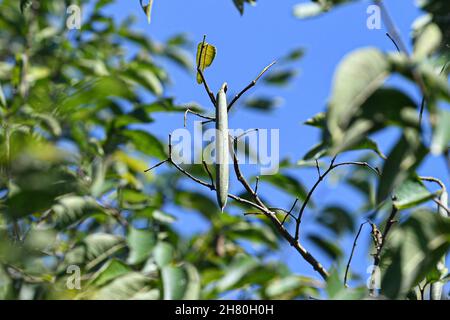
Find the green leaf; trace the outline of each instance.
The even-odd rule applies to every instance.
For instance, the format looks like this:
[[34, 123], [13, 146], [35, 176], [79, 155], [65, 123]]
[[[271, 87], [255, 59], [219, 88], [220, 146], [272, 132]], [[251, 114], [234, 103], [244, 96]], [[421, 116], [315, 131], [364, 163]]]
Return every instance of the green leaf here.
[[241, 15], [243, 15], [244, 11], [244, 4], [246, 3], [250, 3], [248, 4], [254, 5], [256, 2], [256, 0], [233, 0], [234, 3], [236, 8], [238, 9]]
[[88, 235], [75, 247], [68, 252], [65, 257], [63, 262], [58, 269], [60, 272], [64, 272], [69, 265], [77, 265], [82, 266], [84, 265], [87, 270], [92, 269], [100, 263], [114, 255], [126, 246], [124, 239], [118, 236], [104, 233], [97, 233]]
[[168, 264], [172, 262], [174, 254], [174, 249], [172, 245], [166, 242], [159, 241], [156, 245], [153, 250], [153, 256], [157, 265], [161, 268], [168, 265]]
[[122, 261], [115, 259], [111, 259], [102, 266], [92, 277], [90, 281], [90, 285], [98, 286], [102, 286], [110, 282], [115, 279], [120, 277], [132, 271], [132, 269]]
[[22, 14], [23, 14], [23, 13], [26, 9], [32, 5], [32, 0], [20, 0], [20, 10]]
[[101, 211], [99, 206], [93, 198], [86, 196], [84, 197], [69, 195], [59, 199], [57, 204], [52, 207], [53, 215], [52, 219], [55, 223], [55, 227], [58, 229], [64, 229], [86, 218], [90, 215]]
[[364, 102], [371, 96], [373, 92], [379, 88], [389, 74], [390, 68], [388, 61], [384, 54], [378, 50], [373, 48], [364, 48], [351, 53], [345, 57], [338, 67], [334, 77], [332, 93], [330, 98], [327, 121], [329, 130], [337, 144], [342, 138], [342, 128], [348, 127], [347, 126], [353, 115]]
[[424, 59], [431, 55], [434, 51], [440, 47], [442, 40], [442, 34], [440, 28], [435, 24], [431, 23], [426, 26], [421, 32], [418, 36], [415, 41], [414, 48], [414, 58], [418, 60]]
[[141, 0], [140, 0], [142, 9], [143, 9], [147, 17], [148, 24], [152, 23], [151, 22], [151, 13], [153, 4], [153, 0], [149, 0], [149, 1], [148, 5], [143, 5], [143, 1]]
[[164, 266], [161, 271], [161, 275], [163, 284], [164, 300], [177, 300], [182, 299], [185, 290], [186, 284], [187, 286], [185, 275], [181, 267], [169, 266]]
[[275, 235], [274, 230], [265, 225], [252, 223], [252, 224], [242, 221], [237, 223], [233, 223], [230, 227], [225, 229], [227, 239], [242, 240], [247, 240], [253, 242], [257, 244], [263, 244], [268, 246], [274, 249], [278, 246], [276, 233]]
[[317, 221], [337, 235], [341, 235], [347, 232], [352, 232], [355, 228], [353, 216], [349, 211], [342, 207], [336, 206], [330, 206], [321, 210], [320, 214], [317, 219]]
[[184, 265], [176, 267], [177, 266], [164, 266], [161, 271], [161, 275], [163, 284], [164, 300], [175, 300], [186, 299], [191, 300], [198, 299], [200, 295], [200, 278], [196, 268], [189, 264]]
[[333, 260], [337, 260], [338, 258], [342, 256], [342, 252], [340, 248], [336, 243], [323, 238], [323, 236], [313, 235], [308, 235], [308, 239], [324, 252], [327, 256]]
[[145, 154], [162, 160], [167, 157], [162, 144], [158, 139], [151, 134], [145, 131], [141, 130], [125, 130], [120, 133], [129, 139], [130, 142], [132, 142], [134, 147], [139, 151]]
[[319, 3], [314, 2], [311, 2], [307, 3], [300, 3], [294, 6], [293, 11], [294, 16], [301, 19], [309, 18], [314, 17], [324, 12], [325, 8]]
[[283, 86], [287, 84], [291, 81], [293, 77], [297, 75], [297, 72], [294, 70], [277, 70], [279, 71], [274, 71], [267, 75], [263, 80], [267, 84], [279, 86]]
[[192, 192], [180, 190], [175, 195], [175, 203], [183, 207], [195, 210], [201, 213], [205, 218], [210, 219], [214, 217], [219, 211], [215, 202], [208, 197], [198, 192]]
[[393, 192], [395, 197], [393, 203], [393, 204], [398, 210], [410, 208], [418, 205], [431, 199], [436, 196], [436, 195], [428, 191], [428, 190], [419, 178], [415, 177], [416, 178], [411, 178], [405, 181], [396, 188]]
[[295, 298], [304, 291], [308, 292], [309, 289], [315, 288], [318, 284], [314, 279], [302, 276], [292, 275], [288, 275], [290, 276], [283, 277], [270, 282], [268, 286], [265, 289], [264, 294], [270, 299], [285, 299], [290, 300]]
[[14, 293], [13, 280], [12, 280], [4, 269], [3, 265], [0, 262], [0, 300], [6, 300], [13, 299], [14, 297]]
[[429, 272], [433, 270], [440, 259], [450, 249], [450, 221], [433, 212], [425, 210], [419, 210], [411, 215], [409, 219], [400, 225], [396, 226], [392, 231], [389, 236], [381, 259], [384, 269], [381, 286], [382, 293], [392, 299], [396, 299], [404, 297], [410, 290], [426, 277]]
[[320, 112], [311, 118], [305, 121], [304, 124], [306, 125], [315, 127], [320, 128], [325, 128], [326, 124], [326, 113], [324, 112]]
[[130, 252], [128, 257], [127, 262], [131, 264], [138, 264], [144, 261], [148, 258], [152, 251], [156, 243], [155, 236], [153, 232], [147, 230], [137, 229], [130, 226], [127, 236], [127, 241]]
[[6, 107], [6, 100], [1, 84], [0, 85], [0, 107]]
[[249, 108], [250, 108], [262, 111], [271, 111], [279, 106], [282, 102], [282, 100], [280, 99], [270, 97], [266, 97], [260, 96], [262, 97], [251, 98], [246, 100], [244, 105]]
[[155, 281], [137, 272], [130, 272], [115, 279], [108, 284], [104, 286], [93, 295], [91, 299], [102, 300], [154, 300], [159, 299], [160, 296], [159, 291], [153, 283]]
[[288, 174], [277, 173], [279, 174], [265, 176], [261, 182], [267, 182], [292, 195], [300, 199], [306, 199], [307, 191], [304, 185], [296, 178]]
[[426, 148], [420, 143], [420, 139], [417, 132], [411, 129], [407, 129], [397, 143], [392, 149], [385, 162], [382, 170], [382, 174], [380, 178], [377, 193], [377, 202], [379, 203], [388, 197], [393, 189], [397, 187], [407, 179], [412, 173], [416, 167], [418, 167], [427, 152]]
[[223, 292], [231, 289], [244, 277], [252, 272], [256, 267], [257, 269], [258, 264], [253, 258], [246, 256], [237, 256], [233, 261], [228, 267], [227, 272], [217, 283], [216, 287], [219, 292]]
[[431, 152], [435, 155], [441, 155], [448, 150], [450, 143], [450, 111], [448, 110], [441, 109], [438, 114], [436, 127], [434, 128], [432, 141], [431, 148]]

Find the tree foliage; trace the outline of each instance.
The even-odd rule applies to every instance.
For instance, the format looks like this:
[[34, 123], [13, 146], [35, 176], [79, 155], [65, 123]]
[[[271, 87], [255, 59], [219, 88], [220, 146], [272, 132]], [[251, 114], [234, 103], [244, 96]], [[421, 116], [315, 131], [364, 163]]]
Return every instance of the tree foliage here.
[[[0, 179], [0, 299], [215, 299], [226, 297], [281, 299], [324, 297], [335, 299], [355, 299], [378, 294], [391, 298], [420, 298], [426, 285], [435, 289], [449, 281], [448, 270], [441, 263], [450, 246], [450, 226], [445, 186], [438, 178], [418, 176], [417, 168], [430, 157], [444, 157], [448, 163], [450, 137], [449, 112], [444, 106], [450, 99], [448, 80], [448, 20], [441, 18], [449, 13], [448, 0], [421, 1], [420, 6], [428, 15], [413, 25], [413, 53], [364, 48], [348, 53], [337, 67], [329, 100], [323, 111], [305, 122], [321, 131], [321, 139], [296, 163], [282, 161], [280, 174], [265, 177], [263, 181], [297, 200], [290, 210], [268, 207], [296, 243], [304, 210], [316, 210], [315, 228], [309, 228], [305, 237], [329, 262], [324, 279], [295, 274], [281, 261], [271, 259], [287, 239], [273, 221], [236, 201], [230, 205], [249, 215], [221, 213], [210, 190], [198, 188], [177, 170], [145, 171], [151, 163], [168, 158], [166, 144], [144, 125], [154, 122], [154, 113], [181, 113], [187, 110], [165, 92], [171, 78], [161, 61], [167, 60], [185, 71], [194, 70], [188, 50], [194, 50], [184, 35], [175, 35], [160, 44], [147, 35], [134, 31], [132, 19], [117, 21], [105, 13], [104, 7], [114, 1], [97, 0], [78, 34], [67, 30], [64, 19], [69, 1], [23, 1], [3, 0], [0, 15]], [[380, 291], [367, 290], [364, 280], [351, 271], [350, 249], [341, 245], [344, 235], [354, 234], [359, 223], [368, 220], [372, 226], [373, 246], [364, 250], [380, 271]], [[312, 194], [326, 176], [344, 165], [355, 165], [338, 180], [358, 192], [365, 203], [356, 213], [338, 204], [321, 203]], [[208, 230], [188, 236], [180, 234], [172, 225], [177, 220], [170, 211], [172, 207], [198, 213], [209, 225]], [[268, 73], [263, 85], [285, 85], [295, 74], [289, 63], [302, 57], [303, 51], [297, 50], [285, 56], [283, 68]], [[298, 17], [308, 17], [331, 10], [347, 1], [320, 1], [297, 5], [293, 10]], [[393, 127], [400, 128], [402, 133], [392, 150], [379, 150], [375, 135]], [[417, 86], [423, 94], [423, 101], [417, 101], [401, 88], [384, 85], [392, 75]], [[316, 184], [310, 189], [290, 172], [309, 166], [316, 167], [319, 176]], [[277, 103], [272, 96], [248, 98], [243, 105], [264, 112], [271, 111]], [[335, 156], [353, 150], [367, 151], [364, 157], [351, 162], [335, 162]], [[195, 176], [208, 178], [201, 165], [193, 165], [186, 169]], [[247, 4], [256, 4], [254, 0], [234, 1], [234, 5], [242, 15]], [[352, 289], [345, 286], [343, 265], [348, 263]], [[312, 263], [307, 257], [299, 255], [298, 263]], [[239, 197], [251, 200], [252, 194], [244, 192]], [[431, 138], [427, 135], [426, 125], [431, 128]]]

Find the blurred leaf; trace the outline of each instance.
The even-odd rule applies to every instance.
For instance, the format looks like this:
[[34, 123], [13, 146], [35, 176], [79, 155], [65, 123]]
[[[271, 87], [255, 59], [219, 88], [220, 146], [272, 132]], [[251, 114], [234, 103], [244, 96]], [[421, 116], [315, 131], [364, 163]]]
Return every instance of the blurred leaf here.
[[440, 47], [442, 39], [442, 35], [439, 27], [435, 24], [428, 24], [422, 31], [416, 39], [414, 46], [414, 58], [421, 60], [426, 58], [430, 55], [437, 49]]
[[342, 128], [345, 128], [351, 119], [352, 115], [357, 112], [359, 107], [370, 97], [375, 90], [379, 88], [388, 75], [390, 70], [387, 58], [379, 50], [372, 48], [364, 48], [353, 52], [347, 55], [339, 65], [334, 77], [332, 93], [330, 99], [327, 122], [329, 129], [337, 143], [342, 139]]
[[447, 151], [449, 147], [450, 143], [450, 111], [448, 110], [441, 109], [438, 114], [436, 127], [434, 129], [431, 147], [431, 152], [435, 155], [439, 155]]
[[157, 265], [161, 268], [162, 268], [168, 265], [173, 260], [174, 250], [174, 249], [170, 243], [159, 241], [156, 245], [153, 250], [153, 256]]
[[134, 227], [130, 227], [127, 236], [127, 241], [130, 252], [128, 257], [127, 262], [131, 264], [138, 264], [146, 260], [151, 253], [156, 243], [155, 235], [151, 231], [133, 228]]
[[125, 247], [125, 242], [123, 238], [114, 235], [102, 233], [94, 233], [86, 236], [79, 244], [79, 245], [70, 250], [66, 255], [63, 262], [59, 267], [60, 272], [65, 272], [67, 267], [71, 265], [85, 266], [87, 270], [92, 269], [104, 260], [109, 258]]
[[22, 13], [23, 15], [23, 13], [26, 9], [32, 5], [32, 0], [20, 0], [20, 9]]
[[275, 186], [299, 199], [306, 199], [307, 191], [305, 187], [298, 179], [288, 174], [277, 173], [279, 174], [265, 176], [260, 182], [267, 182]]
[[251, 98], [246, 100], [244, 105], [249, 108], [250, 108], [262, 111], [270, 111], [277, 107], [282, 103], [281, 99], [274, 98], [270, 97], [257, 97], [255, 98]]
[[301, 19], [314, 17], [324, 12], [324, 7], [319, 3], [313, 2], [309, 2], [307, 3], [300, 3], [294, 6], [293, 10], [294, 16]]
[[241, 15], [244, 13], [244, 4], [247, 3], [251, 4], [252, 5], [256, 4], [256, 0], [233, 0], [234, 3], [236, 7], [239, 11]]
[[145, 154], [162, 160], [167, 157], [163, 146], [160, 141], [151, 134], [145, 131], [141, 130], [122, 130], [122, 135], [128, 138], [132, 142], [134, 147], [141, 152]]
[[420, 143], [418, 143], [420, 140], [416, 131], [406, 129], [402, 136], [397, 143], [392, 149], [385, 162], [382, 170], [382, 174], [379, 183], [377, 193], [377, 202], [379, 203], [385, 199], [390, 195], [391, 191], [405, 181], [414, 169], [418, 167], [427, 152], [424, 146]]
[[305, 121], [304, 124], [310, 126], [321, 128], [324, 128], [326, 125], [326, 113], [324, 112], [320, 112], [311, 118]]
[[289, 52], [289, 54], [282, 59], [282, 61], [287, 62], [291, 62], [299, 60], [303, 57], [305, 53], [305, 49], [303, 48], [298, 48]]
[[393, 191], [395, 198], [393, 204], [398, 210], [410, 208], [418, 205], [431, 199], [436, 196], [436, 195], [428, 191], [428, 190], [421, 181], [420, 179], [415, 177], [416, 178], [411, 178], [405, 181], [401, 184]]
[[184, 191], [181, 190], [175, 194], [175, 202], [176, 204], [186, 208], [193, 209], [200, 212], [205, 218], [210, 219], [214, 217], [214, 215], [218, 213], [218, 208], [216, 203], [208, 197], [202, 194], [203, 193]]
[[154, 300], [158, 299], [160, 295], [158, 290], [154, 287], [151, 279], [137, 272], [130, 272], [115, 279], [108, 284], [104, 286], [94, 294], [92, 298], [98, 300]]
[[14, 294], [13, 281], [9, 276], [5, 270], [2, 264], [0, 262], [0, 300], [7, 300], [12, 299], [14, 298]]
[[387, 240], [388, 241], [382, 256], [382, 265], [386, 265], [383, 275], [381, 287], [384, 294], [391, 299], [402, 298], [410, 289], [418, 284], [436, 265], [441, 258], [450, 248], [450, 221], [432, 212], [425, 210], [420, 210], [412, 214], [409, 219], [400, 225], [395, 227]]
[[117, 278], [129, 273], [133, 270], [123, 262], [119, 260], [115, 259], [111, 259], [102, 266], [92, 277], [89, 283], [96, 286], [102, 286], [108, 283]]
[[338, 245], [334, 242], [332, 242], [323, 238], [323, 236], [313, 235], [308, 235], [308, 239], [312, 242], [319, 248], [329, 257], [333, 260], [336, 260], [342, 256], [342, 252]]
[[311, 288], [317, 287], [318, 283], [313, 279], [307, 277], [294, 275], [289, 275], [291, 276], [282, 277], [270, 282], [268, 286], [265, 289], [265, 295], [270, 299], [292, 299], [297, 297], [301, 293]]
[[256, 268], [258, 264], [253, 258], [246, 256], [237, 256], [233, 261], [228, 267], [228, 272], [218, 281], [216, 286], [219, 292], [224, 292], [231, 289], [245, 276], [250, 273]]
[[3, 90], [1, 84], [0, 85], [0, 107], [6, 107], [6, 98], [5, 98]]
[[327, 228], [332, 231], [337, 235], [341, 235], [346, 232], [350, 232], [354, 231], [355, 226], [354, 224], [354, 220], [352, 215], [349, 211], [342, 207], [336, 206], [330, 206], [323, 209], [317, 219], [317, 221]]
[[163, 284], [164, 298], [166, 300], [171, 300], [190, 299], [188, 300], [198, 299], [200, 294], [200, 279], [197, 270], [191, 265], [187, 264], [187, 265], [177, 267], [173, 266], [164, 266], [161, 271]]
[[293, 77], [297, 74], [297, 72], [293, 70], [279, 70], [277, 71], [273, 71], [271, 72], [263, 79], [265, 83], [272, 85], [281, 86], [283, 86], [289, 83]]
[[148, 5], [143, 5], [143, 1], [141, 0], [140, 0], [141, 6], [145, 13], [147, 17], [148, 23], [149, 25], [151, 22], [151, 13], [153, 4], [153, 0], [149, 0], [149, 1]]
[[241, 240], [243, 239], [248, 240], [257, 244], [263, 244], [268, 246], [272, 248], [277, 248], [277, 237], [273, 230], [267, 226], [262, 224], [248, 223], [243, 221], [238, 223], [235, 223], [226, 229], [226, 237], [229, 239]]
[[86, 196], [84, 197], [69, 195], [59, 199], [57, 204], [52, 207], [53, 214], [52, 219], [55, 223], [55, 227], [58, 229], [63, 229], [68, 227], [94, 213], [101, 212], [99, 205], [96, 203], [95, 199]]

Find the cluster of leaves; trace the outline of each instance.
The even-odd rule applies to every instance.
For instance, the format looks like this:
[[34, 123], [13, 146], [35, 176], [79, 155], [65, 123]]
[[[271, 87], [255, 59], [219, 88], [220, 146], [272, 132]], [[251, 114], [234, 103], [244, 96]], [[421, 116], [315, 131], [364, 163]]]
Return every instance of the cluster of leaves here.
[[[189, 42], [182, 36], [176, 36], [163, 43], [155, 43], [146, 36], [133, 31], [132, 18], [119, 23], [103, 13], [103, 7], [114, 1], [98, 0], [78, 32], [66, 30], [64, 18], [69, 1], [21, 1], [5, 0], [0, 15], [0, 169], [0, 298], [45, 299], [71, 298], [82, 299], [185, 299], [230, 297], [234, 294], [247, 298], [289, 299], [317, 296], [324, 292], [330, 298], [361, 298], [368, 294], [364, 286], [351, 291], [345, 287], [339, 266], [346, 257], [338, 239], [354, 232], [362, 214], [373, 212], [368, 218], [383, 229], [387, 212], [394, 208], [400, 223], [393, 226], [381, 253], [381, 293], [391, 298], [413, 297], [415, 289], [448, 282], [447, 270], [439, 262], [450, 247], [450, 222], [433, 210], [417, 207], [437, 197], [446, 202], [443, 191], [429, 191], [416, 173], [417, 167], [431, 155], [446, 156], [450, 139], [448, 127], [450, 114], [441, 104], [449, 101], [448, 69], [442, 67], [448, 59], [448, 26], [441, 16], [448, 12], [446, 1], [433, 0], [420, 2], [429, 15], [414, 25], [414, 54], [385, 53], [375, 48], [360, 49], [347, 55], [338, 66], [326, 111], [311, 118], [305, 124], [321, 129], [322, 140], [304, 155], [297, 165], [321, 165], [325, 157], [354, 150], [368, 150], [368, 156], [362, 160], [380, 167], [380, 179], [360, 166], [342, 176], [340, 180], [361, 194], [364, 205], [355, 213], [339, 204], [317, 204], [310, 201], [311, 208], [318, 211], [316, 229], [308, 234], [308, 240], [329, 257], [335, 267], [325, 284], [310, 278], [293, 274], [280, 262], [271, 260], [271, 253], [279, 249], [280, 236], [270, 222], [260, 216], [248, 217], [220, 213], [211, 195], [186, 186], [180, 173], [171, 171], [143, 174], [151, 160], [164, 160], [167, 156], [164, 145], [143, 125], [153, 122], [155, 112], [184, 112], [185, 108], [176, 104], [174, 98], [164, 96], [170, 78], [159, 62], [165, 58], [187, 70], [193, 69], [185, 50]], [[308, 196], [307, 188], [291, 172], [298, 167], [284, 160], [279, 174], [264, 178], [265, 182], [304, 202]], [[169, 211], [174, 204], [181, 209], [199, 213], [210, 226], [208, 230], [190, 237], [181, 236], [173, 226], [176, 219]], [[426, 97], [426, 115], [432, 130], [430, 139], [423, 130], [419, 115], [421, 104], [397, 87], [387, 87], [382, 84], [393, 74], [421, 87]], [[373, 136], [392, 127], [401, 128], [402, 134], [390, 152], [382, 153]], [[348, 1], [319, 1], [295, 7], [298, 16], [311, 16]], [[284, 84], [296, 74], [286, 63], [263, 80], [270, 85]], [[247, 99], [245, 106], [266, 111], [277, 105], [273, 98], [265, 96]], [[194, 165], [186, 169], [196, 176], [207, 177], [202, 167]], [[297, 50], [282, 60], [289, 63], [301, 57], [303, 50]], [[233, 2], [242, 14], [245, 3], [254, 4], [253, 0]], [[136, 52], [124, 52], [124, 46], [132, 44]], [[81, 274], [81, 291], [75, 287]], [[275, 210], [281, 220], [286, 212]], [[358, 281], [357, 274], [350, 273], [351, 280]]]
[[[345, 182], [360, 191], [367, 200], [361, 212], [390, 210], [391, 206], [398, 210], [397, 218], [405, 221], [398, 225], [387, 239], [385, 251], [382, 255], [381, 293], [391, 298], [405, 298], [418, 285], [422, 290], [426, 285], [441, 281], [446, 277], [446, 268], [436, 269], [436, 264], [449, 249], [448, 219], [443, 218], [436, 212], [416, 208], [421, 204], [440, 196], [441, 190], [434, 192], [428, 190], [415, 171], [428, 156], [444, 156], [447, 160], [450, 141], [448, 127], [450, 112], [444, 106], [450, 99], [450, 89], [448, 85], [448, 28], [439, 17], [449, 14], [448, 2], [442, 1], [424, 1], [419, 5], [428, 13], [413, 24], [413, 53], [409, 55], [405, 52], [384, 53], [376, 48], [363, 48], [350, 53], [343, 59], [336, 71], [332, 90], [326, 112], [309, 119], [305, 124], [319, 128], [322, 132], [322, 141], [305, 154], [301, 164], [346, 151], [368, 149], [378, 154], [380, 159], [372, 162], [381, 167], [381, 175], [375, 186], [364, 172], [355, 172], [344, 178]], [[316, 1], [297, 5], [294, 10], [296, 15], [302, 18], [316, 15], [348, 1]], [[402, 133], [386, 157], [371, 136], [391, 127], [400, 128]], [[416, 101], [400, 88], [382, 85], [392, 75], [398, 75], [406, 81], [415, 83], [424, 95], [424, 101]], [[432, 132], [431, 139], [426, 134], [419, 114], [421, 108], [425, 106]], [[344, 219], [343, 210], [335, 210], [334, 220], [351, 221], [349, 217]], [[384, 221], [385, 215], [370, 214], [370, 218]], [[329, 225], [328, 218], [321, 216], [322, 221]], [[346, 224], [350, 231], [354, 226], [350, 222]], [[444, 239], [435, 246], [431, 242]], [[339, 224], [333, 224], [336, 229]]]
[[[193, 70], [191, 60], [186, 51], [189, 41], [182, 36], [176, 36], [163, 43], [155, 43], [145, 35], [133, 31], [132, 18], [119, 23], [104, 13], [104, 7], [113, 1], [97, 1], [90, 13], [83, 21], [81, 30], [69, 31], [65, 25], [67, 1], [22, 1], [20, 7], [16, 1], [3, 1], [0, 16], [0, 114], [2, 125], [0, 132], [0, 237], [0, 299], [177, 299], [218, 298], [234, 291], [249, 297], [278, 298], [304, 297], [317, 293], [319, 283], [306, 277], [293, 275], [281, 262], [270, 260], [270, 253], [278, 248], [278, 234], [265, 220], [253, 223], [242, 217], [220, 214], [211, 198], [181, 183], [181, 176], [171, 171], [156, 175], [143, 173], [151, 161], [167, 157], [164, 145], [144, 125], [154, 121], [152, 114], [159, 112], [184, 112], [185, 108], [175, 104], [173, 98], [165, 96], [165, 88], [171, 79], [159, 63], [164, 58], [187, 70]], [[200, 213], [212, 225], [208, 231], [188, 238], [179, 234], [173, 225], [176, 220], [166, 209], [171, 204]], [[256, 252], [249, 252], [249, 244], [255, 246]], [[135, 48], [131, 53], [124, 50], [126, 46]], [[192, 171], [201, 169], [193, 165]]]

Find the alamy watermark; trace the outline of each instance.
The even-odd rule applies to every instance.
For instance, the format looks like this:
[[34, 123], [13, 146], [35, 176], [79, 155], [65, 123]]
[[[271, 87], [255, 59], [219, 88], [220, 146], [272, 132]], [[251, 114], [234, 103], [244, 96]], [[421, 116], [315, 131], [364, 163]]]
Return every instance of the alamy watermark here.
[[[230, 136], [230, 148], [236, 147], [237, 150], [248, 156], [238, 159], [240, 164], [246, 164], [259, 165], [260, 175], [273, 175], [277, 173], [279, 168], [279, 129], [254, 129], [245, 131], [244, 129], [228, 129], [228, 132], [218, 133]], [[216, 164], [216, 146], [215, 141], [218, 130], [211, 128], [204, 130], [201, 121], [194, 121], [194, 134], [184, 128], [180, 128], [173, 131], [171, 135], [173, 161], [177, 164], [201, 164], [203, 160], [208, 164]], [[232, 163], [231, 155], [230, 151], [230, 156], [229, 163]]]
[[381, 28], [382, 21], [381, 10], [380, 6], [376, 5], [369, 5], [367, 8], [366, 13], [369, 15], [366, 21], [366, 25], [369, 30], [380, 30]]

